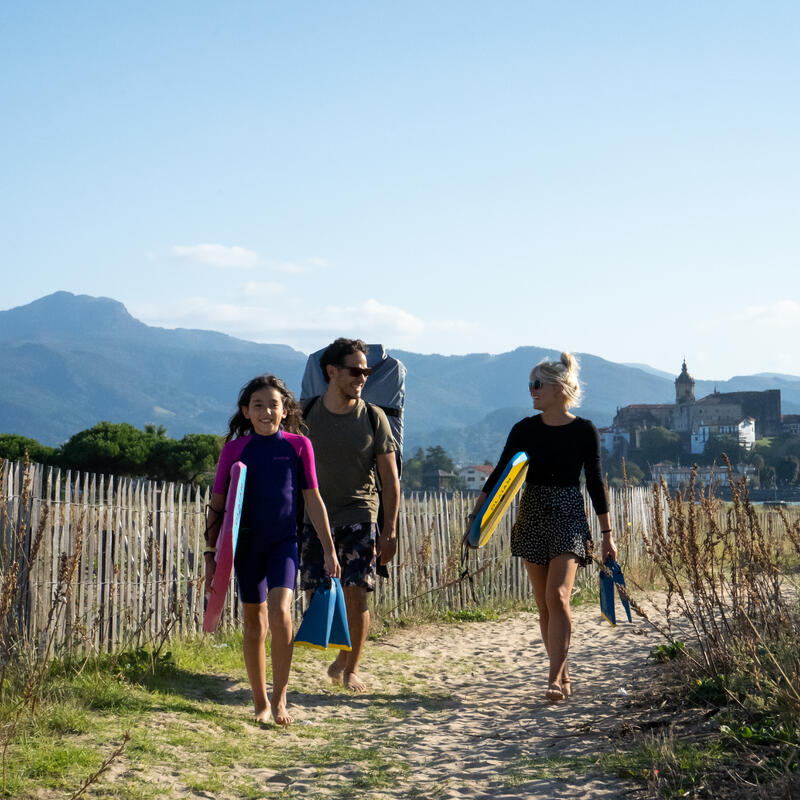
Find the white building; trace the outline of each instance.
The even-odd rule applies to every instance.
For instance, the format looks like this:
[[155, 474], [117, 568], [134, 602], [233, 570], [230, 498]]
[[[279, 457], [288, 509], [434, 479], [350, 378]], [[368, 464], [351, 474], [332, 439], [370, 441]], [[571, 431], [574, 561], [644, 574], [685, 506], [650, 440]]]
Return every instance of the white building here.
[[[650, 466], [652, 478], [655, 482], [661, 483], [662, 477], [670, 491], [689, 486], [693, 466], [675, 466], [671, 464], [657, 463]], [[727, 485], [727, 470], [725, 466], [700, 466], [697, 471], [695, 480], [698, 491], [701, 487], [706, 487], [710, 484], [717, 486]], [[756, 474], [756, 466], [739, 464], [734, 466], [733, 471], [734, 477], [740, 478], [744, 475], [749, 482]]]
[[751, 417], [746, 417], [737, 424], [707, 424], [699, 423], [691, 435], [691, 454], [698, 454], [703, 453], [706, 445], [711, 436], [729, 435], [737, 438], [739, 445], [748, 450], [752, 449], [756, 441], [755, 426], [755, 420]]
[[465, 482], [467, 489], [480, 491], [493, 469], [491, 465], [469, 465], [458, 470], [458, 475]]
[[601, 448], [605, 449], [608, 453], [612, 454], [616, 453], [620, 449], [624, 450], [625, 445], [630, 445], [630, 432], [613, 427], [598, 428], [598, 431]]

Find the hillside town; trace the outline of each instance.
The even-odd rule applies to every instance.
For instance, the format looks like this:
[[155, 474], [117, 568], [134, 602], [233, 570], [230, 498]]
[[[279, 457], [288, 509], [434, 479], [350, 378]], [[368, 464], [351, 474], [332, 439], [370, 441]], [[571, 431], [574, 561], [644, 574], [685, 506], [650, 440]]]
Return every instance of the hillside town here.
[[755, 445], [757, 430], [760, 437], [780, 435], [782, 428], [780, 389], [758, 391], [721, 393], [717, 391], [703, 398], [695, 399], [695, 379], [689, 374], [685, 360], [679, 375], [675, 380], [675, 402], [670, 404], [634, 404], [619, 408], [611, 426], [600, 430], [602, 446], [611, 454], [624, 453], [629, 447], [638, 448], [642, 432], [657, 425], [680, 435], [682, 449], [688, 454], [695, 455], [703, 453], [711, 436], [729, 435], [735, 437], [741, 446], [749, 450]]
[[[764, 470], [763, 458], [755, 457], [746, 462], [736, 455], [755, 451], [757, 441], [780, 437], [800, 436], [800, 414], [782, 414], [780, 390], [721, 392], [715, 390], [705, 397], [695, 398], [695, 381], [684, 360], [679, 374], [675, 380], [675, 399], [673, 403], [633, 404], [619, 407], [611, 425], [597, 429], [607, 468], [628, 459], [632, 482], [637, 482], [636, 463], [647, 448], [648, 433], [660, 432], [672, 434], [672, 457], [647, 463], [650, 474], [640, 478], [665, 483], [672, 490], [688, 486], [695, 464], [699, 462], [695, 478], [700, 485], [721, 484], [721, 468], [718, 462], [704, 463], [710, 443], [724, 443], [730, 451], [734, 475], [746, 478], [749, 486], [764, 490], [775, 487], [775, 476]], [[463, 488], [479, 491], [493, 466], [471, 464], [440, 474], [442, 484], [457, 479]], [[786, 486], [797, 481], [781, 480]]]

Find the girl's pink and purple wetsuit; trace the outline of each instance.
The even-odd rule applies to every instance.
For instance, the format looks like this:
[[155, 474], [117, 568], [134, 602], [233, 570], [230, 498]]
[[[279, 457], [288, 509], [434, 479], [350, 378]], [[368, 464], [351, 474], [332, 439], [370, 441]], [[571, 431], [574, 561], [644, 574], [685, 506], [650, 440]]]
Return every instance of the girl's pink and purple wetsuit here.
[[241, 602], [263, 603], [270, 589], [280, 587], [294, 589], [298, 564], [296, 507], [298, 492], [317, 487], [313, 449], [309, 438], [279, 430], [275, 435], [263, 436], [254, 433], [239, 437], [227, 443], [221, 453], [213, 489], [214, 493], [226, 495], [231, 467], [235, 461], [242, 461], [247, 467], [242, 514], [234, 563]]

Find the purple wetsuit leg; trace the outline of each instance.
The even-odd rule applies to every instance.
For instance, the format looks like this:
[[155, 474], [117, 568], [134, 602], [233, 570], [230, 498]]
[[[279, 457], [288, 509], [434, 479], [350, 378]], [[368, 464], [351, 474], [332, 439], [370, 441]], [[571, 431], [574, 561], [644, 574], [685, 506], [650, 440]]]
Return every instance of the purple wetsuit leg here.
[[286, 588], [294, 590], [298, 571], [298, 543], [296, 538], [290, 538], [274, 544], [270, 547], [267, 568], [267, 591], [276, 588]]
[[296, 538], [290, 538], [266, 545], [263, 549], [252, 548], [238, 553], [234, 563], [240, 600], [245, 603], [265, 603], [269, 589], [281, 587], [294, 590], [298, 568], [298, 548]]

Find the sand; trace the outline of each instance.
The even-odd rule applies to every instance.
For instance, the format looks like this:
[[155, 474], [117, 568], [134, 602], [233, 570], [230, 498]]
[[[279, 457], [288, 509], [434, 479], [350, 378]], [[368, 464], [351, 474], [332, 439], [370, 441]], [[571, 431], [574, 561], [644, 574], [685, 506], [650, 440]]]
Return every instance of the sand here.
[[[204, 703], [206, 716], [198, 718], [193, 707], [184, 716], [154, 707], [146, 713], [134, 732], [146, 750], [143, 758], [133, 745], [88, 792], [89, 797], [116, 797], [116, 786], [126, 786], [129, 797], [208, 798], [212, 800], [263, 799], [396, 800], [554, 800], [640, 800], [653, 796], [645, 786], [613, 775], [599, 763], [600, 754], [631, 746], [631, 739], [619, 740], [620, 730], [632, 731], [630, 702], [651, 689], [657, 668], [646, 656], [662, 640], [639, 620], [613, 628], [601, 619], [596, 603], [573, 608], [574, 630], [571, 650], [572, 698], [555, 706], [545, 700], [547, 664], [535, 613], [517, 613], [495, 621], [432, 624], [402, 628], [366, 646], [362, 674], [369, 691], [359, 695], [329, 684], [325, 670], [335, 654], [297, 648], [289, 688], [289, 710], [297, 721], [287, 730], [252, 723], [251, 693], [244, 673], [218, 676], [220, 691], [207, 700], [202, 687], [185, 687], [188, 700]], [[226, 760], [225, 748], [231, 742], [245, 742], [247, 750]], [[31, 797], [51, 800], [64, 794], [43, 788]], [[203, 745], [183, 735], [201, 732]]]
[[[614, 735], [623, 723], [626, 705], [651, 679], [655, 671], [646, 654], [658, 643], [656, 634], [639, 622], [619, 624], [615, 629], [601, 621], [597, 605], [575, 608], [571, 658], [573, 697], [555, 706], [545, 701], [546, 659], [535, 614], [523, 613], [497, 621], [432, 625], [403, 629], [378, 642], [368, 642], [364, 661], [370, 690], [366, 695], [338, 695], [336, 705], [310, 705], [302, 693], [292, 693], [289, 700], [300, 725], [323, 724], [332, 713], [353, 724], [353, 742], [378, 746], [400, 768], [390, 787], [369, 788], [364, 796], [372, 798], [494, 798], [498, 800], [549, 798], [593, 799], [646, 797], [647, 793], [636, 783], [605, 774], [597, 764], [598, 754], [614, 749]], [[325, 790], [300, 767], [276, 777], [300, 796], [337, 796], [342, 785], [352, 777], [347, 763], [326, 769]], [[369, 712], [377, 703], [394, 705], [399, 719]], [[427, 702], [408, 686], [422, 682], [439, 702]], [[392, 655], [409, 655], [394, 671]]]

